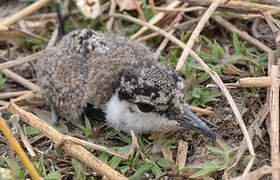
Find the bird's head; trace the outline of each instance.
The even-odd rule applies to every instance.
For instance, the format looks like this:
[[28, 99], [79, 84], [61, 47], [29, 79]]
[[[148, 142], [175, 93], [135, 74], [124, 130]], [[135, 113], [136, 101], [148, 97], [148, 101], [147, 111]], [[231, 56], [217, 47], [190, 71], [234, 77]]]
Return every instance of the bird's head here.
[[215, 138], [214, 134], [208, 126], [188, 109], [184, 104], [184, 94], [185, 86], [182, 78], [173, 70], [167, 67], [147, 61], [143, 61], [123, 74], [119, 87], [114, 95], [106, 105], [106, 117], [108, 124], [121, 130], [128, 132], [132, 130], [136, 133], [141, 133], [156, 130], [161, 130], [169, 126], [177, 126], [183, 128], [188, 128], [201, 131], [211, 137]]

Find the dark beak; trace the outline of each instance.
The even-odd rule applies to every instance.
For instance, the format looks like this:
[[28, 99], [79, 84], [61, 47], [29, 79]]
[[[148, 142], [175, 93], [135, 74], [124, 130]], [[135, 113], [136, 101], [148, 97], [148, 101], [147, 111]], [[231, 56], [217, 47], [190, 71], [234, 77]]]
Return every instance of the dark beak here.
[[206, 135], [214, 139], [216, 139], [216, 137], [212, 130], [199, 118], [186, 107], [184, 105], [183, 108], [184, 113], [182, 117], [177, 120], [179, 122], [181, 127], [186, 127], [195, 130], [199, 130]]

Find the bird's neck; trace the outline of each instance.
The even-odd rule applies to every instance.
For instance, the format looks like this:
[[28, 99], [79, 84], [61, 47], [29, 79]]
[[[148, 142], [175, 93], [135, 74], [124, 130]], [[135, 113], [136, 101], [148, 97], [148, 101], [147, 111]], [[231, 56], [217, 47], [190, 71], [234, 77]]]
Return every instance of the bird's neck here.
[[121, 77], [122, 79], [123, 74], [130, 70], [135, 64], [135, 62], [128, 62], [116, 61], [112, 60], [112, 61], [104, 63], [105, 62], [94, 62], [97, 63], [90, 67], [97, 67], [93, 70], [95, 71], [90, 72], [90, 78], [87, 85], [88, 90], [86, 92], [88, 93], [87, 96], [92, 98], [93, 99], [88, 99], [88, 103], [93, 104], [96, 108], [100, 108], [109, 101], [109, 99], [113, 96], [117, 89], [120, 85]]

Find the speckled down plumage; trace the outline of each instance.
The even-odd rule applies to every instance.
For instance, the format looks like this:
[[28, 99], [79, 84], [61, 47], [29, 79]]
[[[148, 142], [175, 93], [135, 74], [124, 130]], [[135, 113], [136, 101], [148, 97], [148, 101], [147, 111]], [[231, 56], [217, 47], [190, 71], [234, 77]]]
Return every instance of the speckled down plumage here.
[[117, 35], [111, 35], [87, 29], [83, 29], [74, 31], [65, 36], [55, 47], [48, 48], [45, 57], [37, 61], [37, 82], [41, 89], [41, 94], [48, 104], [53, 106], [60, 115], [70, 121], [75, 123], [79, 120], [87, 104], [91, 104], [95, 108], [102, 109], [117, 90], [119, 92], [120, 98], [132, 103], [144, 102], [155, 106], [155, 112], [161, 113], [166, 113], [165, 116], [172, 118], [180, 113], [181, 107], [183, 103], [183, 93], [184, 85], [182, 79], [177, 75], [175, 71], [167, 67], [158, 64], [154, 61], [152, 52], [142, 44]]

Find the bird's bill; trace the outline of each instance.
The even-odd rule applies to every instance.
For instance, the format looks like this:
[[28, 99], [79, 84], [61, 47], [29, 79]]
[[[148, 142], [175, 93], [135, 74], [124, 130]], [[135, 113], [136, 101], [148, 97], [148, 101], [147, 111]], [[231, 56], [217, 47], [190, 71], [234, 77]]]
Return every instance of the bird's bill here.
[[182, 117], [178, 121], [182, 127], [187, 127], [194, 130], [199, 130], [203, 133], [212, 138], [216, 139], [216, 137], [212, 130], [199, 118], [190, 110], [187, 107], [183, 106], [183, 109], [184, 113]]

